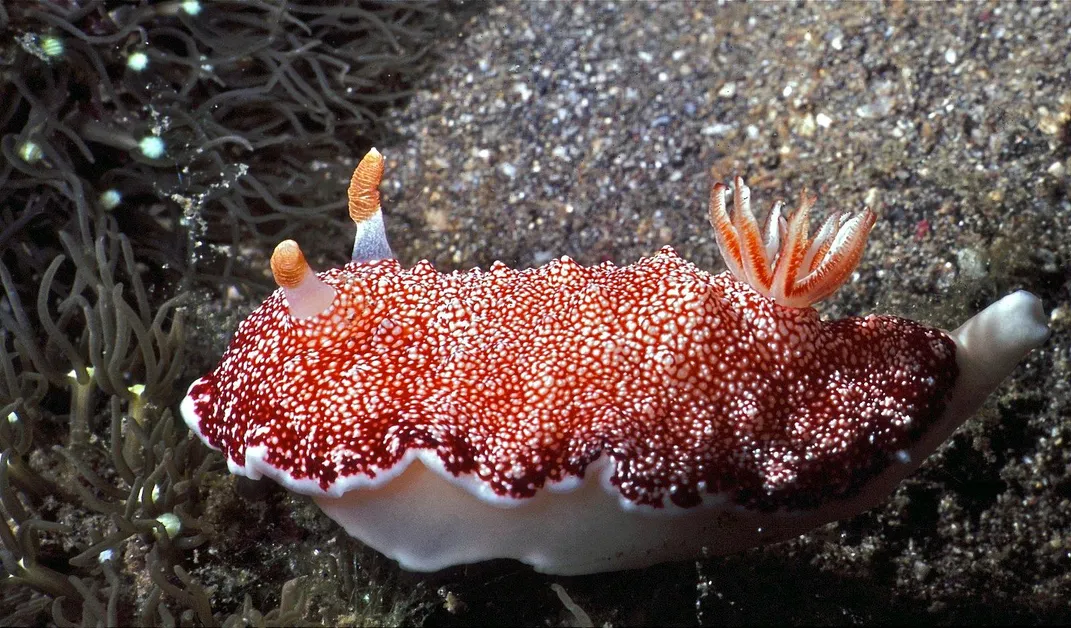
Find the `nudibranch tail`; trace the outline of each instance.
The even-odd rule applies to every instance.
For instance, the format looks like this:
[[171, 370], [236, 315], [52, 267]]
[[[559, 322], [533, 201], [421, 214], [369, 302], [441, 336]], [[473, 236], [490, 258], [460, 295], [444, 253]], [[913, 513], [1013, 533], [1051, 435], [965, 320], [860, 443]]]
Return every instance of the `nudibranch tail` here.
[[360, 162], [353, 173], [348, 191], [348, 204], [349, 214], [356, 226], [356, 232], [352, 254], [352, 262], [364, 262], [394, 258], [386, 237], [379, 190], [384, 168], [383, 155], [373, 147]]
[[1050, 333], [1040, 298], [1030, 293], [1020, 290], [1004, 297], [969, 319], [949, 334], [956, 345], [956, 359], [960, 374], [945, 412], [945, 419], [951, 424], [947, 434], [942, 436], [936, 428], [933, 438], [943, 441], [952, 430], [977, 410], [988, 396], [1029, 352], [1046, 341]]
[[322, 313], [332, 304], [336, 293], [334, 288], [325, 283], [313, 273], [297, 243], [292, 240], [284, 240], [277, 245], [270, 260], [271, 269], [276, 282], [284, 291], [291, 316], [298, 319], [306, 318]]
[[720, 182], [713, 187], [710, 201], [709, 218], [715, 230], [716, 241], [727, 267], [737, 280], [747, 284], [764, 296], [785, 307], [805, 308], [833, 293], [848, 277], [858, 264], [864, 251], [867, 238], [876, 220], [874, 212], [867, 208], [855, 215], [836, 212], [827, 218], [812, 240], [809, 236], [809, 216], [816, 199], [801, 193], [800, 205], [787, 221], [782, 215], [782, 203], [778, 202], [771, 211], [761, 232], [750, 206], [750, 190], [740, 177], [736, 177], [732, 217], [726, 209], [725, 198], [728, 188]]

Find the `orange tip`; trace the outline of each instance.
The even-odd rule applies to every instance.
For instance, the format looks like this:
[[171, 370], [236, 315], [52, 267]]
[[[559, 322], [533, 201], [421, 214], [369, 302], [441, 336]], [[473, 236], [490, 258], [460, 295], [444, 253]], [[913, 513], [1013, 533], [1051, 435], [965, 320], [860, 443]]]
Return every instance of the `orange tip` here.
[[353, 173], [348, 191], [348, 204], [350, 217], [356, 223], [360, 223], [372, 217], [380, 208], [380, 199], [379, 186], [381, 182], [384, 169], [384, 162], [382, 154], [372, 147], [360, 162]]
[[302, 281], [310, 268], [298, 244], [292, 240], [284, 240], [277, 245], [271, 257], [270, 264], [275, 281], [280, 287], [292, 289], [297, 287]]

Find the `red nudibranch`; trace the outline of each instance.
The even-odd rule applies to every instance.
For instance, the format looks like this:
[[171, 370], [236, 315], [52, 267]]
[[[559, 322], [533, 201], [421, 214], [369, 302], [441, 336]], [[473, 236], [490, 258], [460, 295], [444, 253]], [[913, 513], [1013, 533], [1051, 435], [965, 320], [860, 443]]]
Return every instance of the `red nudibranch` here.
[[725, 206], [727, 187], [714, 185], [709, 216], [729, 271], [713, 276], [682, 259], [669, 247], [630, 266], [581, 267], [565, 256], [537, 269], [514, 270], [497, 261], [488, 269], [440, 274], [425, 260], [407, 269], [391, 258], [378, 198], [384, 160], [373, 148], [357, 167], [349, 188], [349, 208], [357, 229], [351, 264], [314, 274], [294, 241], [278, 245], [270, 261], [279, 289], [242, 323], [217, 369], [194, 382], [181, 406], [184, 420], [207, 445], [222, 451], [232, 472], [253, 478], [268, 476], [291, 490], [309, 495], [351, 534], [415, 571], [496, 558], [515, 558], [548, 573], [577, 574], [638, 567], [696, 556], [703, 547], [720, 554], [797, 535], [823, 523], [864, 511], [881, 501], [971, 414], [1024, 355], [1046, 339], [1048, 332], [1040, 301], [1025, 291], [1009, 295], [949, 333], [886, 315], [823, 321], [810, 305], [836, 291], [858, 264], [875, 217], [871, 211], [831, 216], [811, 239], [808, 234], [809, 198], [786, 220], [778, 203], [761, 231], [750, 209], [750, 192], [737, 177], [731, 217]]

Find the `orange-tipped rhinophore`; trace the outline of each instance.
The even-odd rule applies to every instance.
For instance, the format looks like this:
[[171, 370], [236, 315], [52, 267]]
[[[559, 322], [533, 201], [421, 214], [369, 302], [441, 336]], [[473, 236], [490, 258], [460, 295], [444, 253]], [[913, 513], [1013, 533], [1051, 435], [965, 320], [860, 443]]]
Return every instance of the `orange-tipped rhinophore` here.
[[383, 156], [373, 147], [361, 161], [353, 173], [348, 191], [348, 204], [350, 217], [356, 223], [364, 222], [373, 216], [380, 208], [380, 194], [378, 188], [382, 179], [384, 168]]
[[270, 260], [271, 269], [276, 282], [280, 287], [292, 289], [298, 286], [310, 270], [309, 266], [298, 244], [292, 240], [284, 240], [277, 245]]

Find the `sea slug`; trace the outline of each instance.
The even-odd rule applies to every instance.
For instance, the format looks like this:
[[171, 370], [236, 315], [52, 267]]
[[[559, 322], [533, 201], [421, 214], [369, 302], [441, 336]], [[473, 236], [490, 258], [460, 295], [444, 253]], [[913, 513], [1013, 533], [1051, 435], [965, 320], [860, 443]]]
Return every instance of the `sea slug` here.
[[488, 269], [442, 274], [424, 260], [407, 269], [390, 257], [378, 192], [383, 157], [373, 148], [355, 170], [349, 189], [350, 214], [358, 227], [351, 264], [314, 274], [294, 241], [278, 244], [270, 263], [279, 288], [241, 324], [217, 369], [192, 383], [181, 408], [185, 421], [207, 445], [222, 451], [232, 472], [253, 478], [268, 476], [292, 491], [309, 495], [351, 534], [411, 569], [425, 571], [493, 558], [515, 558], [547, 573], [581, 574], [695, 557], [703, 546], [718, 554], [797, 535], [825, 522], [855, 514], [879, 503], [973, 412], [1025, 354], [1045, 340], [1048, 331], [1039, 299], [1023, 291], [1011, 294], [949, 333], [890, 315], [823, 321], [810, 305], [834, 292], [858, 265], [875, 214], [833, 214], [811, 239], [808, 234], [809, 197], [786, 219], [777, 205], [761, 230], [750, 209], [750, 190], [736, 178], [731, 217], [725, 205], [727, 187], [713, 186], [709, 216], [728, 271], [713, 276], [682, 259], [669, 247], [628, 266], [583, 267], [565, 257], [536, 269], [514, 270], [497, 261]]

